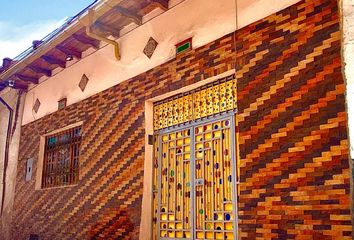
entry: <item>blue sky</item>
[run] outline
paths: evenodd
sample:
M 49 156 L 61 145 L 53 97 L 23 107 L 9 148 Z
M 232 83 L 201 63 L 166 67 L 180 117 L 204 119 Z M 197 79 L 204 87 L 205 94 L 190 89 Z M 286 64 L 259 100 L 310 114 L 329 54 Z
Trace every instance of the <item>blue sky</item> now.
M 75 15 L 94 1 L 95 0 L 57 0 L 53 1 L 49 0 L 5 0 L 1 3 L 0 14 L 0 66 L 2 63 L 2 58 L 7 57 L 13 58 L 26 49 L 31 46 L 32 40 L 37 40 L 42 38 L 63 23 L 67 17 L 70 17 Z

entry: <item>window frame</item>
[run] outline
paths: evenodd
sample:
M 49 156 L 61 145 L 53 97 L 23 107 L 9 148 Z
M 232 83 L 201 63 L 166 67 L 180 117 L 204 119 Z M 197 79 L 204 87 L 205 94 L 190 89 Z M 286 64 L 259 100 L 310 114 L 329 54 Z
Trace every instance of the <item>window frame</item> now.
M 81 121 L 64 127 L 45 134 L 40 136 L 40 142 L 39 155 L 37 164 L 36 175 L 35 190 L 43 190 L 55 188 L 62 188 L 76 186 L 78 183 L 80 179 L 80 164 L 81 148 L 81 144 L 83 135 L 83 131 L 82 129 L 83 125 L 83 121 Z M 76 182 L 75 182 L 71 184 L 64 184 L 56 186 L 50 186 L 48 187 L 43 185 L 44 175 L 44 171 L 46 156 L 46 141 L 48 136 L 59 134 L 64 132 L 75 128 L 79 127 L 81 126 L 81 141 L 79 146 L 79 150 L 78 175 Z

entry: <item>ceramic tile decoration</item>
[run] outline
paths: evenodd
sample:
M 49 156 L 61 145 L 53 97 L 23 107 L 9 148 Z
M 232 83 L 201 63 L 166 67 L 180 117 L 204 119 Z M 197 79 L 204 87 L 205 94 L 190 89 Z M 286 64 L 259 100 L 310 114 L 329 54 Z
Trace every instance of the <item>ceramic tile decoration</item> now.
M 158 43 L 154 38 L 150 37 L 143 51 L 145 55 L 149 58 L 151 58 L 157 47 Z
M 39 99 L 37 98 L 33 106 L 33 110 L 36 114 L 37 113 L 40 107 L 41 103 Z

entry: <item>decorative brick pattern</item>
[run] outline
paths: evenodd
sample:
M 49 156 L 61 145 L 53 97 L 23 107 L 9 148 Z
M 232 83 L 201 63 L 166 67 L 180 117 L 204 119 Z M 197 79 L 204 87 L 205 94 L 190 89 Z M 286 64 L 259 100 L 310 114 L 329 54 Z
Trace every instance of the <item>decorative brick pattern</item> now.
M 149 58 L 151 58 L 157 47 L 158 43 L 154 38 L 150 37 L 143 51 L 145 55 Z
M 32 110 L 36 113 L 37 113 L 40 107 L 41 103 L 38 98 L 37 100 L 36 98 L 36 101 L 35 102 Z
M 126 81 L 107 90 L 26 125 L 22 127 L 19 159 L 12 232 L 13 239 L 27 239 L 31 233 L 39 235 L 41 239 L 66 239 L 70 240 L 99 239 L 138 239 L 141 210 L 145 137 L 144 122 L 144 108 L 145 100 L 170 91 L 219 74 L 234 68 L 233 41 L 233 35 L 231 34 L 200 48 L 181 55 L 167 63 Z M 44 189 L 35 191 L 35 179 L 25 183 L 25 162 L 30 156 L 34 158 L 33 171 L 36 172 L 39 149 L 40 135 L 56 130 L 79 121 L 83 121 L 83 133 L 80 163 L 80 177 L 77 186 L 65 188 Z
M 82 92 L 84 92 L 85 89 L 88 83 L 89 79 L 86 75 L 87 74 L 83 74 L 83 75 L 79 83 L 79 85 L 78 85 Z
M 240 235 L 242 239 L 351 239 L 352 229 L 349 192 L 350 193 L 348 157 L 347 123 L 345 110 L 344 85 L 341 73 L 340 34 L 338 19 L 337 0 L 317 0 L 302 2 L 237 32 L 237 45 L 238 116 L 241 177 L 239 203 Z
M 143 180 L 144 148 L 144 100 L 194 83 L 232 69 L 237 68 L 239 149 L 240 161 L 239 231 L 241 239 L 351 239 L 352 228 L 350 218 L 348 148 L 344 102 L 344 87 L 341 72 L 339 20 L 336 0 L 307 0 L 197 49 L 178 55 L 175 59 L 78 103 L 26 125 L 22 128 L 12 232 L 12 239 L 27 239 L 32 234 L 38 234 L 41 239 L 137 239 L 139 234 Z M 79 121 L 84 121 L 80 165 L 80 178 L 77 186 L 34 191 L 35 179 L 25 182 L 26 159 L 34 157 L 33 170 L 37 168 L 40 135 Z

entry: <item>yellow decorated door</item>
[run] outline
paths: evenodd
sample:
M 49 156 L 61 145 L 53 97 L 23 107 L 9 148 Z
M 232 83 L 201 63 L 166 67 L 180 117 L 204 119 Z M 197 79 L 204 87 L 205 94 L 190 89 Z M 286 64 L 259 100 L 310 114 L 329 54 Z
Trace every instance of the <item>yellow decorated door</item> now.
M 155 156 L 154 169 L 154 239 L 236 239 L 237 218 L 236 213 L 236 183 L 235 148 L 235 123 L 233 114 L 221 114 L 211 118 L 198 121 L 178 127 L 162 130 L 156 133 L 154 141 Z

